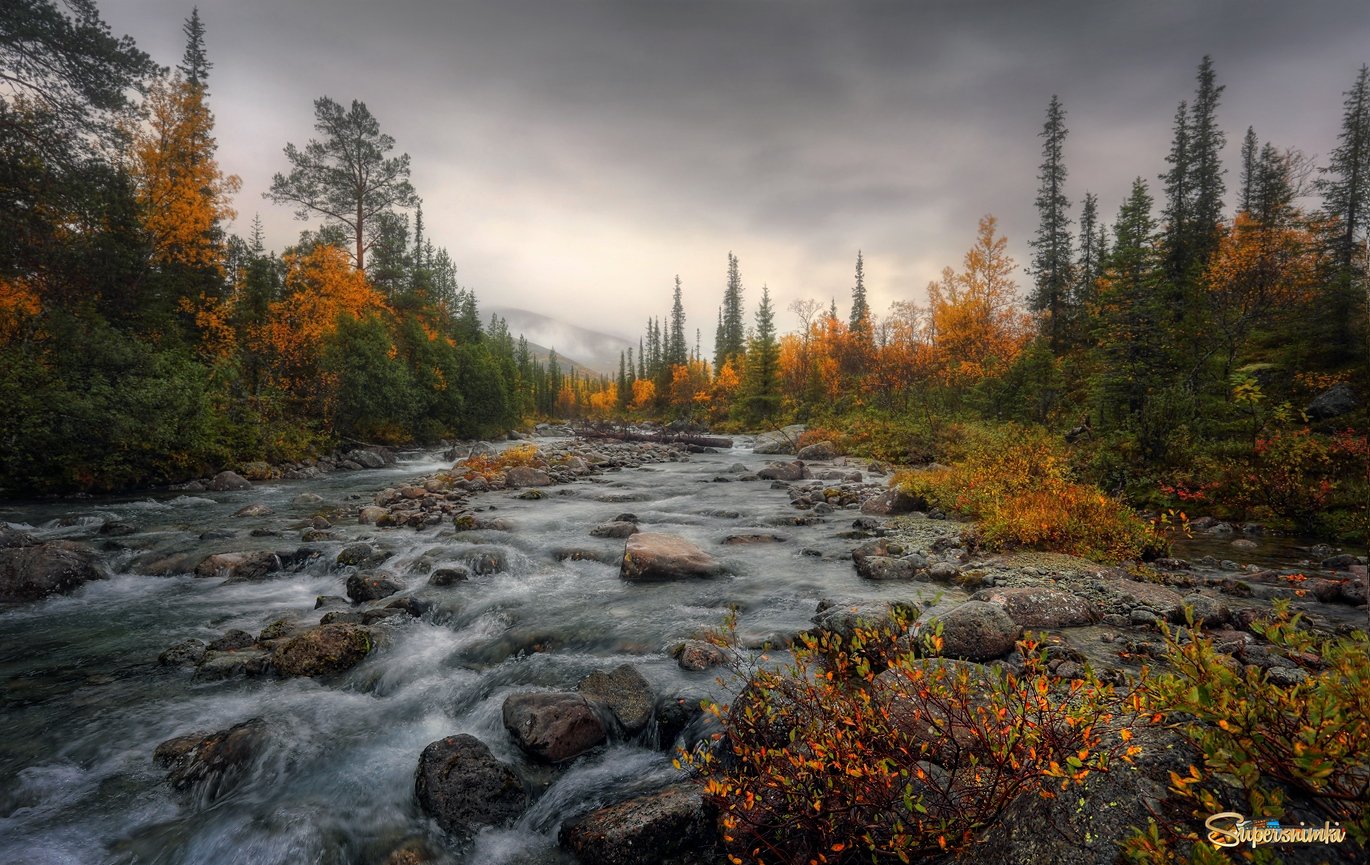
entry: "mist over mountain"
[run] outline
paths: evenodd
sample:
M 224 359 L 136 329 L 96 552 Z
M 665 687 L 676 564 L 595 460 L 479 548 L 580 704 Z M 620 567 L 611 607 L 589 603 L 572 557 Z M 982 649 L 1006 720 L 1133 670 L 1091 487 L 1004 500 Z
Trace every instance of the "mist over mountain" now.
M 497 315 L 506 320 L 511 335 L 522 335 L 532 344 L 556 351 L 558 357 L 569 358 L 589 369 L 608 374 L 617 374 L 620 353 L 636 347 L 636 343 L 622 337 L 588 329 L 538 313 L 523 309 L 508 307 L 489 307 L 483 313 Z

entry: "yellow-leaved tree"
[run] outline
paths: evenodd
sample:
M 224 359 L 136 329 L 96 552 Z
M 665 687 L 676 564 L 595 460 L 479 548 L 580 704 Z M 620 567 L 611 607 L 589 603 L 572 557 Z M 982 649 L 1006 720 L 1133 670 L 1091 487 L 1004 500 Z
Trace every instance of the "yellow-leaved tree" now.
M 154 265 L 178 264 L 197 269 L 223 270 L 224 245 L 216 228 L 222 222 L 232 220 L 236 215 L 230 204 L 231 196 L 239 190 L 241 182 L 237 176 L 223 174 L 215 158 L 217 144 L 213 135 L 213 116 L 206 105 L 204 85 L 192 83 L 179 74 L 153 82 L 145 105 L 146 123 L 135 132 L 132 149 L 132 169 L 144 226 L 152 241 L 152 261 Z
M 995 365 L 1007 365 L 1018 355 L 1029 333 L 1029 321 L 1018 305 L 1017 286 L 1012 277 L 1015 261 L 1007 254 L 1007 239 L 997 234 L 997 219 L 990 214 L 980 220 L 975 244 L 965 255 L 961 273 L 946 267 L 940 281 L 929 284 L 928 330 L 943 372 L 950 383 L 974 381 L 988 374 Z

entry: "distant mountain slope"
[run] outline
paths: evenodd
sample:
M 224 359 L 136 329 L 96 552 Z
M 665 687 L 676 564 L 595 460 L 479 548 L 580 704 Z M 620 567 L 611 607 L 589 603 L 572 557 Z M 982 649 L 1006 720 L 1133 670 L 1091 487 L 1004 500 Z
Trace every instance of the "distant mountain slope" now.
M 624 338 L 584 328 L 537 313 L 517 308 L 490 307 L 483 310 L 483 316 L 498 315 L 507 321 L 510 333 L 516 337 L 521 333 L 531 344 L 555 349 L 559 358 L 566 357 L 574 358 L 578 363 L 594 371 L 617 375 L 620 353 L 635 345 Z
M 558 350 L 557 354 L 558 364 L 563 373 L 568 373 L 574 368 L 581 377 L 597 378 L 606 372 L 589 367 L 573 358 L 568 357 Z M 530 352 L 535 359 L 545 366 L 551 350 L 529 339 L 528 344 Z M 520 332 L 511 327 L 510 331 L 516 341 Z M 617 372 L 615 359 L 615 376 Z

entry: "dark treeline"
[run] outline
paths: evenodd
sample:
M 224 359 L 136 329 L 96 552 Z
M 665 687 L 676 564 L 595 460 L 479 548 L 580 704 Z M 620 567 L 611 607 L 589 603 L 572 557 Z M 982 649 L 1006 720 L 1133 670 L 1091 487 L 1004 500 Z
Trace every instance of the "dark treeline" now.
M 451 257 L 424 232 L 420 199 L 409 181 L 409 162 L 363 104 L 316 100 L 314 140 L 284 147 L 288 171 L 276 175 L 268 197 L 312 222 L 297 244 L 278 253 L 266 249 L 257 220 L 246 238 L 226 234 L 239 182 L 216 163 L 212 102 L 213 68 L 198 11 L 185 22 L 186 52 L 174 69 L 161 69 L 127 37 L 115 38 L 92 4 L 20 0 L 7 4 L 0 32 L 0 70 L 7 85 L 0 103 L 0 420 L 0 493 L 115 488 L 183 478 L 248 459 L 294 460 L 347 440 L 401 442 L 502 432 L 536 408 L 553 409 L 561 374 L 538 363 L 498 318 L 482 323 L 473 291 L 459 286 Z

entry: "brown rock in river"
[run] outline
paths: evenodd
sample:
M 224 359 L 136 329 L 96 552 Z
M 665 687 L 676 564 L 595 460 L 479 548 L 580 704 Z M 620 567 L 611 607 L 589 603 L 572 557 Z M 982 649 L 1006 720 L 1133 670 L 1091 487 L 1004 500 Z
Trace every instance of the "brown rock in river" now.
M 626 544 L 620 571 L 621 578 L 632 581 L 668 580 L 682 578 L 694 578 L 714 576 L 723 571 L 719 561 L 690 542 L 678 536 L 653 532 L 641 532 L 630 537 Z

